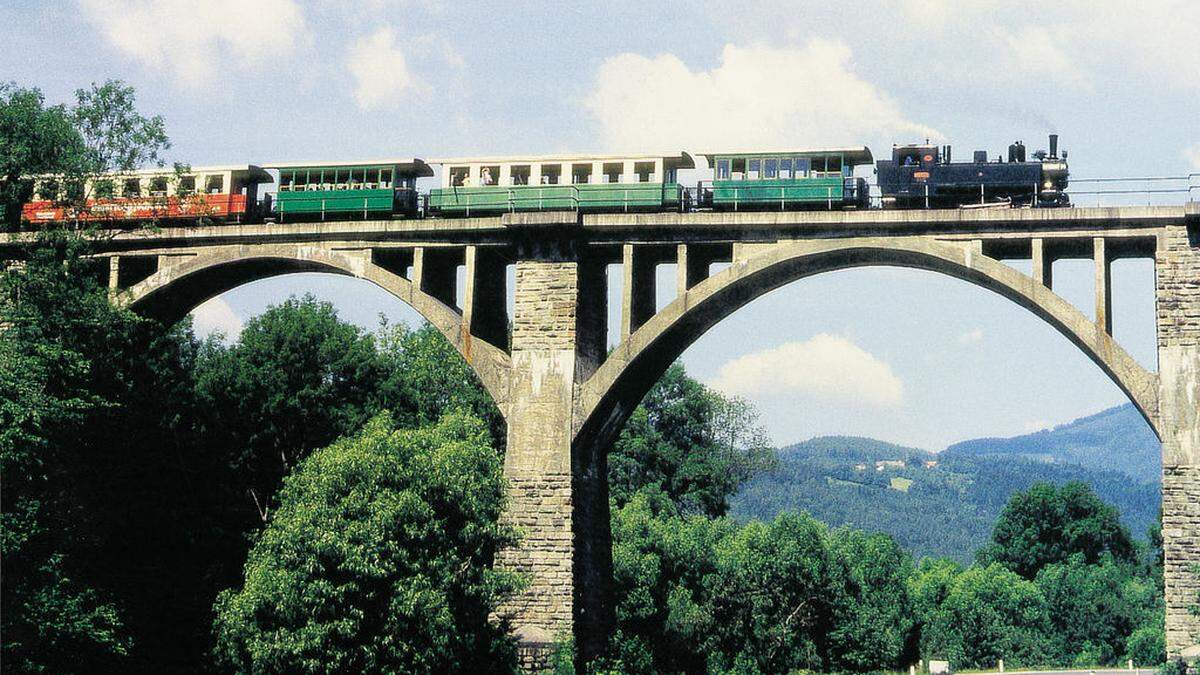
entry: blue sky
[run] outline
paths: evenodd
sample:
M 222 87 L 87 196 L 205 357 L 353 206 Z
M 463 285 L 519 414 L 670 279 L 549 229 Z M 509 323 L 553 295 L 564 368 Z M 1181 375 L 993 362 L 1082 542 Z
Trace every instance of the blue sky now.
M 115 76 L 136 86 L 143 111 L 163 114 L 174 143 L 169 159 L 202 164 L 400 156 L 815 146 L 867 144 L 882 156 L 892 144 L 932 138 L 955 145 L 959 157 L 978 147 L 996 155 L 1014 138 L 1042 148 L 1047 132 L 1060 133 L 1075 177 L 1185 174 L 1200 167 L 1200 3 L 1169 0 L 1029 2 L 922 0 L 859 4 L 783 2 L 713 3 L 444 3 L 433 0 L 364 0 L 360 2 L 116 0 L 10 1 L 0 7 L 1 77 L 41 88 L 51 101 L 67 101 L 75 88 Z M 683 356 L 688 368 L 704 381 L 755 401 L 772 436 L 781 444 L 827 433 L 861 434 L 934 449 L 968 437 L 1015 434 L 1067 421 L 1125 400 L 1099 370 L 1048 325 L 988 291 L 932 273 L 866 268 L 806 279 L 761 298 L 711 330 Z M 195 313 L 200 329 L 233 331 L 247 318 L 292 293 L 310 292 L 334 301 L 347 319 L 373 327 L 380 312 L 394 320 L 415 321 L 411 310 L 367 283 L 321 275 L 297 275 L 255 282 L 208 302 Z M 1117 263 L 1114 308 L 1117 338 L 1141 363 L 1154 368 L 1152 267 L 1143 260 Z M 1088 314 L 1092 311 L 1092 269 L 1087 261 L 1064 261 L 1055 270 L 1056 289 Z

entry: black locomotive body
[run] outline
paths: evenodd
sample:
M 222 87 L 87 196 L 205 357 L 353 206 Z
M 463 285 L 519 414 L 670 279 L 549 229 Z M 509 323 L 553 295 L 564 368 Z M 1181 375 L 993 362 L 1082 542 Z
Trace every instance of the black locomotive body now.
M 1026 147 L 1019 141 L 1009 146 L 1007 162 L 1001 157 L 989 162 L 986 151 L 976 151 L 971 162 L 952 162 L 950 146 L 912 145 L 894 147 L 891 159 L 877 161 L 877 177 L 884 208 L 961 208 L 1011 205 L 1048 207 L 1070 205 L 1066 192 L 1068 173 L 1065 152 L 1060 159 L 1057 152 L 1057 135 L 1050 135 L 1050 152 L 1036 152 L 1031 159 L 1026 157 Z

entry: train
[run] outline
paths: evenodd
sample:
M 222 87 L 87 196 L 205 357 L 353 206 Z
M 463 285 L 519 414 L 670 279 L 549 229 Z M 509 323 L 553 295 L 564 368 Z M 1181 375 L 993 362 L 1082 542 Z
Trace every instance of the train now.
M 634 154 L 576 154 L 422 159 L 414 157 L 356 162 L 292 162 L 203 167 L 180 170 L 154 169 L 95 177 L 86 181 L 83 206 L 72 206 L 61 198 L 63 187 L 60 177 L 44 176 L 32 179 L 32 197 L 21 209 L 24 225 L 79 220 L 119 224 L 147 220 L 174 222 L 211 221 L 228 223 L 397 218 L 465 218 L 517 212 L 568 210 L 595 213 L 722 211 L 769 211 L 1069 206 L 1067 152 L 1058 153 L 1058 135 L 1049 135 L 1049 150 L 1028 154 L 1022 141 L 1009 145 L 1007 157 L 990 158 L 985 150 L 974 151 L 971 161 L 953 162 L 951 145 L 895 145 L 889 158 L 876 160 L 867 146 L 787 150 L 718 151 Z M 680 171 L 702 170 L 704 178 L 693 185 L 682 184 Z M 872 187 L 859 167 L 873 166 L 879 199 L 872 198 Z M 417 180 L 437 175 L 438 185 L 422 192 Z M 265 189 L 276 182 L 274 193 Z

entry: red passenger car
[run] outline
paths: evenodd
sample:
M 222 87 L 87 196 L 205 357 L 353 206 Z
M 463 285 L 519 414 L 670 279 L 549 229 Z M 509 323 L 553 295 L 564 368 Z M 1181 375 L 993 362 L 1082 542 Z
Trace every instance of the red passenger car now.
M 82 208 L 61 201 L 62 182 L 54 177 L 39 177 L 34 183 L 34 198 L 23 207 L 22 221 L 32 227 L 39 223 L 69 221 L 104 221 L 118 223 L 151 220 L 193 220 L 204 218 L 225 222 L 243 222 L 258 219 L 258 184 L 272 182 L 272 176 L 260 167 L 249 165 L 235 166 L 199 167 L 180 173 L 165 169 L 140 170 L 132 173 L 107 175 L 88 180 L 85 186 L 86 199 Z

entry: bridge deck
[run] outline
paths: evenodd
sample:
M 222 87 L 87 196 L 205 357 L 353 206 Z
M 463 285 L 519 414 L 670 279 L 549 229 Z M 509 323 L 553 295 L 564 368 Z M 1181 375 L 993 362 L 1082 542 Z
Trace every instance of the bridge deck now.
M 784 234 L 789 238 L 822 238 L 852 236 L 888 236 L 937 235 L 952 238 L 996 239 L 1015 236 L 1078 237 L 1084 231 L 1116 236 L 1148 236 L 1149 230 L 1186 219 L 1200 221 L 1200 203 L 1192 202 L 1182 206 L 1090 207 L 1055 209 L 971 209 L 683 213 L 579 214 L 568 212 L 509 214 L 495 217 L 368 220 L 290 223 L 216 224 L 197 227 L 163 227 L 155 229 L 109 231 L 102 247 L 108 250 L 141 250 L 227 244 L 318 241 L 375 242 L 447 245 L 504 243 L 516 229 L 530 232 L 556 226 L 579 227 L 582 238 L 597 242 L 716 241 L 770 241 Z M 0 235 L 0 247 L 13 246 L 33 236 L 28 233 Z

